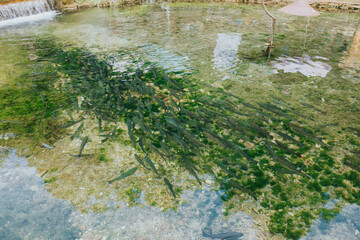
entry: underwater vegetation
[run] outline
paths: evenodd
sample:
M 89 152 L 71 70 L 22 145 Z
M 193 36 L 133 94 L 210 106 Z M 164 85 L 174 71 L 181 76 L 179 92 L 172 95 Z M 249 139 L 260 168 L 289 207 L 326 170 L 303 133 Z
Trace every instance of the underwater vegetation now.
M 271 102 L 248 102 L 241 97 L 190 78 L 186 75 L 180 76 L 167 74 L 161 69 L 149 65 L 139 69 L 119 72 L 102 56 L 98 56 L 85 49 L 67 47 L 63 49 L 50 41 L 39 39 L 38 61 L 42 63 L 46 62 L 52 73 L 57 72 L 58 74 L 47 75 L 43 91 L 32 93 L 23 92 L 16 95 L 2 95 L 0 106 L 5 106 L 8 111 L 2 112 L 0 127 L 1 131 L 39 132 L 46 137 L 57 138 L 52 135 L 73 126 L 77 126 L 69 138 L 81 140 L 80 149 L 73 155 L 74 159 L 85 157 L 84 150 L 92 136 L 84 135 L 84 119 L 90 118 L 96 120 L 98 129 L 98 136 L 102 138 L 101 142 L 114 141 L 122 142 L 120 133 L 126 132 L 136 152 L 134 166 L 115 176 L 110 176 L 106 181 L 110 184 L 115 184 L 125 178 L 136 178 L 140 172 L 162 180 L 170 195 L 177 201 L 178 193 L 181 189 L 170 176 L 171 171 L 184 171 L 201 186 L 207 177 L 213 177 L 220 188 L 226 191 L 222 198 L 227 204 L 227 214 L 238 205 L 248 202 L 259 203 L 258 213 L 269 215 L 268 228 L 274 234 L 279 233 L 290 239 L 298 239 L 309 229 L 313 220 L 320 216 L 327 220 L 335 216 L 345 202 L 360 204 L 359 184 L 360 180 L 358 156 L 359 152 L 355 152 L 341 162 L 333 156 L 333 143 L 316 135 L 314 130 L 306 126 L 307 117 L 297 114 L 281 98 Z M 340 201 L 335 209 L 326 209 L 322 206 L 331 198 Z M 350 140 L 353 145 L 359 146 L 358 129 L 350 129 L 355 133 Z M 40 128 L 45 128 L 44 120 L 54 125 L 50 132 Z M 100 152 L 97 160 L 107 164 L 106 155 Z M 61 108 L 67 120 L 55 119 Z M 17 129 L 21 121 L 29 122 L 32 126 L 20 125 L 27 130 Z M 14 106 L 25 106 L 31 101 L 25 109 L 18 109 Z M 15 117 L 10 118 L 11 112 L 16 112 Z M 126 129 L 122 128 L 120 123 L 126 124 Z M 306 107 L 317 108 L 310 105 Z M 129 196 L 135 195 L 129 192 Z
M 51 64 L 40 61 L 32 61 L 32 69 L 28 70 L 16 79 L 15 83 L 2 86 L 0 89 L 0 132 L 10 132 L 23 137 L 32 139 L 36 141 L 42 141 L 53 142 L 60 136 L 62 131 L 58 127 L 56 123 L 59 113 L 70 104 L 66 96 L 52 86 L 59 79 L 53 74 L 54 69 Z M 53 51 L 45 46 L 44 48 L 38 48 L 38 55 L 42 50 L 49 53 Z

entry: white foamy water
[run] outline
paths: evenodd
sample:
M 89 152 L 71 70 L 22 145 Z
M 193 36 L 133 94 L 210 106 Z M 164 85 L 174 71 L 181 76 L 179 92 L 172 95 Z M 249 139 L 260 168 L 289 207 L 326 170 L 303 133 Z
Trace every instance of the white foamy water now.
M 35 1 L 26 1 L 17 3 L 13 3 L 0 6 L 0 20 L 5 20 L 17 18 L 19 17 L 35 15 L 53 10 L 53 3 L 52 1 L 42 0 L 39 0 Z
M 14 25 L 22 24 L 23 23 L 36 22 L 40 21 L 49 20 L 53 19 L 58 13 L 55 11 L 50 11 L 48 12 L 40 13 L 35 15 L 20 17 L 12 19 L 0 21 L 0 28 L 9 26 Z
M 213 59 L 214 65 L 215 68 L 221 70 L 226 70 L 235 67 L 237 63 L 239 60 L 237 54 L 238 50 L 238 46 L 239 46 L 242 39 L 242 34 L 240 33 L 236 33 L 228 34 L 221 33 L 217 34 L 217 38 L 218 37 L 216 46 L 214 50 L 214 55 Z
M 299 72 L 308 77 L 313 76 L 315 76 L 326 77 L 327 73 L 331 71 L 332 67 L 328 64 L 324 62 L 320 61 L 314 61 L 315 59 L 320 60 L 327 60 L 326 58 L 318 57 L 313 57 L 313 61 L 310 56 L 306 55 L 303 57 L 287 57 L 289 56 L 281 57 L 277 58 L 276 60 L 271 62 L 272 66 L 273 67 L 279 70 L 284 70 L 285 73 L 289 73 L 287 72 L 294 73 Z

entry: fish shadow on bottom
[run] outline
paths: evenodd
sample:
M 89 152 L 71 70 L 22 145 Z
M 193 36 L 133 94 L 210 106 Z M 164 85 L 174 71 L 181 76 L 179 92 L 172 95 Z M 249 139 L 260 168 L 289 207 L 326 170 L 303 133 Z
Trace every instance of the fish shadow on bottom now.
M 229 240 L 238 240 L 239 238 L 244 236 L 244 234 L 239 232 L 229 232 L 214 234 L 208 234 L 203 231 L 205 230 L 202 230 L 202 236 L 208 238 L 214 239 Z

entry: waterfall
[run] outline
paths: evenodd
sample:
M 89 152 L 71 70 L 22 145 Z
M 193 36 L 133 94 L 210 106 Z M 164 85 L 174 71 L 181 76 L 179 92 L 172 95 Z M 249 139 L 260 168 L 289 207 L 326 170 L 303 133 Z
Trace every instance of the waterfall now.
M 11 3 L 4 5 L 0 5 L 0 21 L 18 18 L 21 17 L 30 16 L 51 11 L 54 9 L 54 5 L 53 0 L 38 0 L 34 1 L 27 1 L 15 3 Z

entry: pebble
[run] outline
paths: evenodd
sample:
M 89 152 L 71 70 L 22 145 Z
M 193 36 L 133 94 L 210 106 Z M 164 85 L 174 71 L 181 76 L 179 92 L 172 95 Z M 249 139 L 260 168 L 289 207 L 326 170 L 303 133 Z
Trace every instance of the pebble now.
M 288 90 L 283 90 L 282 93 L 286 95 L 291 95 L 289 94 L 293 93 Z

